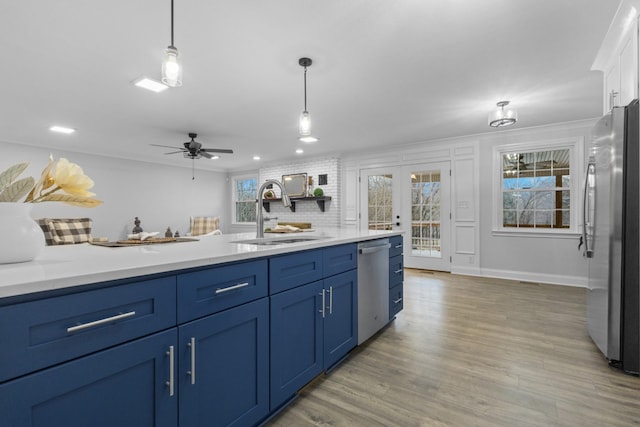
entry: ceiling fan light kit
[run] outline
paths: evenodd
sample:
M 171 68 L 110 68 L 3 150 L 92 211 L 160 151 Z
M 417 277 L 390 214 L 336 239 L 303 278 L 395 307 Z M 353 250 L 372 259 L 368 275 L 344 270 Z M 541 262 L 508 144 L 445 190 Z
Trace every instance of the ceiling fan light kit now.
M 494 127 L 502 127 L 512 125 L 517 122 L 517 114 L 516 110 L 509 108 L 505 110 L 505 107 L 511 102 L 507 101 L 501 101 L 496 104 L 499 108 L 491 113 L 489 115 L 488 122 L 489 126 Z
M 179 53 L 177 49 L 174 45 L 174 2 L 171 0 L 171 44 L 166 49 L 164 53 L 164 59 L 162 65 L 162 82 L 168 86 L 173 87 L 180 87 L 182 84 L 182 68 L 179 59 Z

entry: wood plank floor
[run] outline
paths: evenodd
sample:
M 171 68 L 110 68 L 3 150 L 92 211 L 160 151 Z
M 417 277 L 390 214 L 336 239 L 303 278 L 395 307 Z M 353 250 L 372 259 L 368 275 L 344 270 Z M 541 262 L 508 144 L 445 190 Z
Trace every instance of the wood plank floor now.
M 346 362 L 328 375 L 320 377 L 302 391 L 299 398 L 267 425 L 272 426 L 617 426 L 640 426 L 640 378 L 624 374 L 609 366 L 587 334 L 585 320 L 586 289 L 463 276 L 406 269 L 405 274 L 405 290 L 404 309 L 392 324 L 366 343 L 354 350 Z

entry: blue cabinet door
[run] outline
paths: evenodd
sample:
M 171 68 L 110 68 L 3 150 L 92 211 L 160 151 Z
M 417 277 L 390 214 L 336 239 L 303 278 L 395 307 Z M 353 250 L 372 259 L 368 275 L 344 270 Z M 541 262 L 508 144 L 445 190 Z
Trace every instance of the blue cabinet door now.
M 268 298 L 263 298 L 256 301 L 212 315 L 179 327 L 179 381 L 180 427 L 203 426 L 249 426 L 255 424 L 269 413 L 269 353 Z
M 344 357 L 348 352 L 356 346 L 357 342 L 357 270 L 352 270 L 324 279 L 325 301 L 324 338 L 324 369 L 329 368 Z
M 0 425 L 15 427 L 85 426 L 100 427 L 151 427 L 160 426 L 175 427 L 177 423 L 177 388 L 172 396 L 167 382 L 171 379 L 170 357 L 167 353 L 177 340 L 176 328 L 143 338 L 59 365 L 0 385 Z M 174 352 L 174 368 L 176 360 Z
M 271 356 L 270 407 L 273 411 L 291 398 L 295 393 L 323 370 L 323 323 L 321 298 L 322 300 L 323 281 L 318 281 L 271 296 Z

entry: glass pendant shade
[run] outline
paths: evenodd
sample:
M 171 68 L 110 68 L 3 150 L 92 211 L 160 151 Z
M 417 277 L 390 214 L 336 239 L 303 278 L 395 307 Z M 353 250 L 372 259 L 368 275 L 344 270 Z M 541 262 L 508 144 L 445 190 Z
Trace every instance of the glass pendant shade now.
M 302 136 L 309 136 L 311 133 L 311 121 L 310 117 L 309 112 L 305 110 L 301 113 L 299 123 L 299 135 Z
M 179 54 L 176 48 L 170 45 L 165 51 L 164 60 L 162 66 L 162 82 L 168 86 L 173 87 L 178 87 L 182 85 L 182 68 L 179 62 Z
M 500 127 L 512 125 L 517 122 L 517 113 L 514 109 L 505 108 L 509 103 L 509 101 L 502 101 L 497 103 L 498 109 L 489 114 L 488 121 L 489 126 L 494 127 Z

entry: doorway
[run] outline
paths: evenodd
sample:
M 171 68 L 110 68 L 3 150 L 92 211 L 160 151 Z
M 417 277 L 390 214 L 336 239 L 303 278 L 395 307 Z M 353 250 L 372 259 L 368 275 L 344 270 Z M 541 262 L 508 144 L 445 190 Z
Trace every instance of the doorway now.
M 442 271 L 450 271 L 451 224 L 450 193 L 450 161 L 370 169 L 362 169 L 360 173 L 361 215 L 360 225 L 362 230 L 404 230 L 404 261 L 406 267 Z

